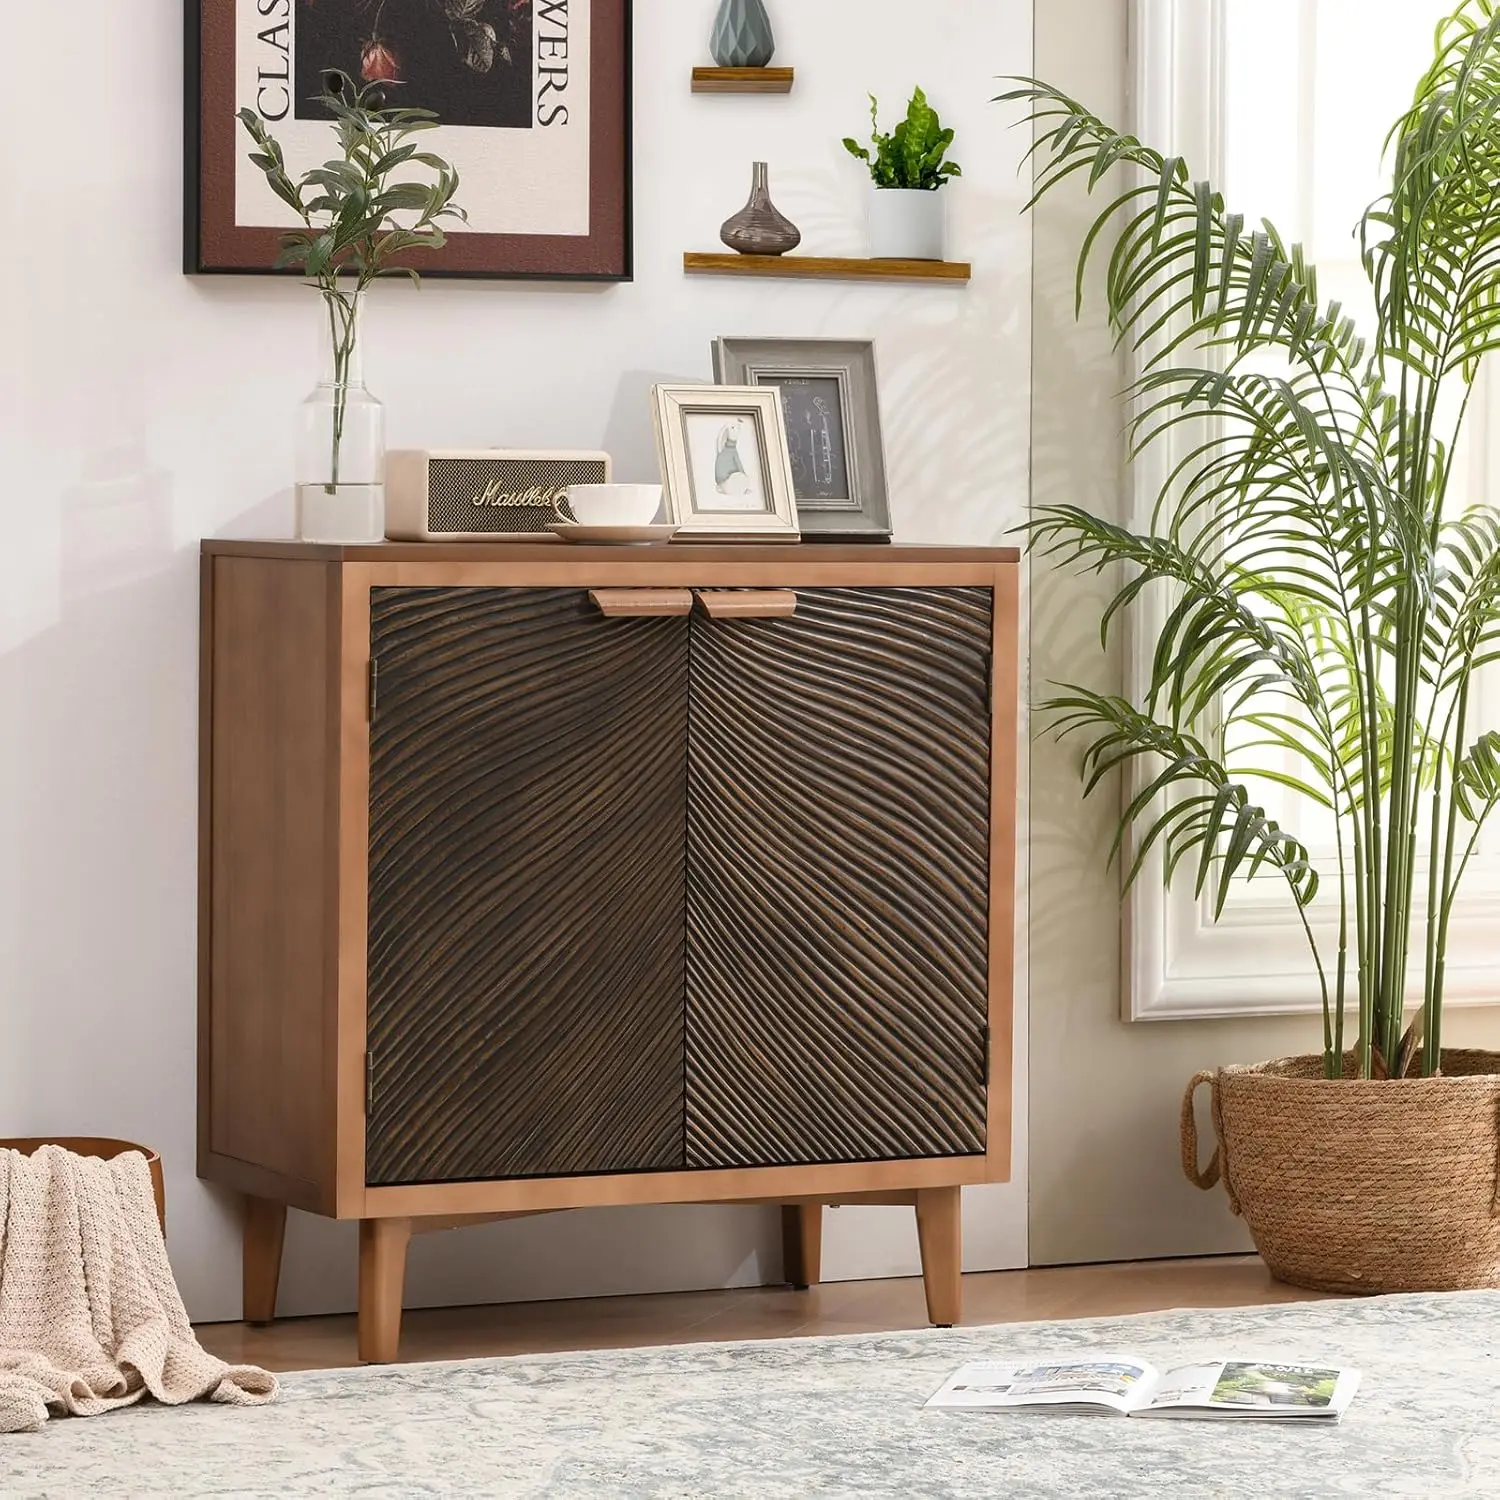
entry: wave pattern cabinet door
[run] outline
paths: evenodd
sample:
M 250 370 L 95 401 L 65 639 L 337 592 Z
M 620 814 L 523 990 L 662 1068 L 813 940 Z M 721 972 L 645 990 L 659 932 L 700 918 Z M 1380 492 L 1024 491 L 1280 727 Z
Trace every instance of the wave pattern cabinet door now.
M 796 615 L 784 619 L 693 620 L 688 863 L 687 1153 L 689 1167 L 819 1163 L 977 1154 L 985 1150 L 992 592 L 979 588 L 799 589 Z
M 684 856 L 689 624 L 685 618 L 604 619 L 583 590 L 394 587 L 372 590 L 372 647 L 378 694 L 372 723 L 368 1005 L 372 1094 L 367 1130 L 367 1179 L 377 1185 L 672 1168 L 683 1163 Z

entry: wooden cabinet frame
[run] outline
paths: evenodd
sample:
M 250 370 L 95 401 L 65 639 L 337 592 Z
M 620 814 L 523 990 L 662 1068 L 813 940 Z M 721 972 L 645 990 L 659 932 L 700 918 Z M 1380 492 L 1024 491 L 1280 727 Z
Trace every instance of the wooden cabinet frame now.
M 917 1206 L 933 1321 L 957 1319 L 958 1188 L 1008 1179 L 1010 1170 L 1018 678 L 1018 554 L 1012 549 L 821 546 L 679 546 L 633 549 L 527 544 L 336 547 L 291 543 L 205 542 L 202 567 L 198 1175 L 245 1193 L 247 1318 L 272 1316 L 285 1205 L 361 1223 L 361 1348 L 367 1358 L 393 1358 L 399 1323 L 400 1272 L 409 1233 L 498 1217 L 628 1203 L 757 1202 L 785 1204 L 794 1278 L 817 1270 L 816 1204 L 837 1202 L 909 1202 Z M 993 588 L 989 998 L 990 1058 L 986 1153 L 948 1158 L 371 1187 L 365 1182 L 365 1014 L 369 807 L 371 589 L 380 586 L 570 587 L 587 589 L 766 589 L 904 586 Z

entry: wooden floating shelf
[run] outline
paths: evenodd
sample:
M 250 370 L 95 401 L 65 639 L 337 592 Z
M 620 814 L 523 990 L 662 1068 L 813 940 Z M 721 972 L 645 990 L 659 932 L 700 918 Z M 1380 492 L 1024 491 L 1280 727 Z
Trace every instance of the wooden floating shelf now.
M 791 255 L 775 256 L 688 252 L 684 254 L 684 271 L 693 274 L 723 274 L 768 277 L 890 281 L 888 280 L 966 283 L 971 279 L 971 264 L 962 262 L 916 260 L 820 257 Z
M 795 70 L 790 67 L 693 67 L 691 89 L 693 93 L 724 94 L 786 94 L 792 92 Z

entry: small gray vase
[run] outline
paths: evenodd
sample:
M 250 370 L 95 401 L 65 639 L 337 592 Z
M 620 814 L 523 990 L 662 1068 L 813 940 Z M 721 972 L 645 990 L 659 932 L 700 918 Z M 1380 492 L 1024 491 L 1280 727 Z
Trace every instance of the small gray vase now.
M 711 30 L 710 51 L 715 63 L 721 67 L 764 67 L 769 63 L 775 48 L 774 33 L 763 0 L 722 0 Z
M 720 238 L 728 247 L 742 254 L 781 255 L 795 248 L 801 241 L 801 231 L 775 208 L 769 195 L 767 162 L 756 162 L 753 168 L 752 192 L 746 205 L 721 226 Z

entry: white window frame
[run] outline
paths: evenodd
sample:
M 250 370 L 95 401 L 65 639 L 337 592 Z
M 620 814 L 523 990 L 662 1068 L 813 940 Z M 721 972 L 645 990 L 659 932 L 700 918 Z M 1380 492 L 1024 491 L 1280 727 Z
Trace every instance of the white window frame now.
M 1214 922 L 1210 897 L 1195 898 L 1186 872 L 1166 891 L 1159 848 L 1148 857 L 1124 904 L 1122 1018 L 1130 1022 L 1188 1020 L 1317 1013 L 1322 1003 L 1309 952 L 1289 894 L 1280 883 L 1238 884 L 1220 920 Z M 1226 29 L 1224 0 L 1132 0 L 1131 37 L 1134 132 L 1146 143 L 1186 158 L 1194 174 L 1222 182 L 1225 155 L 1223 45 Z M 1474 858 L 1451 924 L 1445 999 L 1456 1006 L 1494 1005 L 1500 997 L 1500 853 L 1488 852 Z M 1138 702 L 1150 677 L 1150 648 L 1165 617 L 1165 601 L 1144 596 L 1125 624 L 1126 693 Z M 1156 443 L 1128 468 L 1126 499 L 1131 525 L 1142 528 L 1174 460 L 1174 433 Z M 1500 386 L 1492 367 L 1485 372 L 1469 417 L 1469 437 L 1478 464 L 1493 474 L 1500 449 Z M 1303 25 L 1313 25 L 1314 7 L 1303 0 Z M 1420 950 L 1412 970 L 1417 994 L 1421 988 Z M 1334 950 L 1324 942 L 1325 962 Z M 1329 923 L 1318 935 L 1333 936 Z

